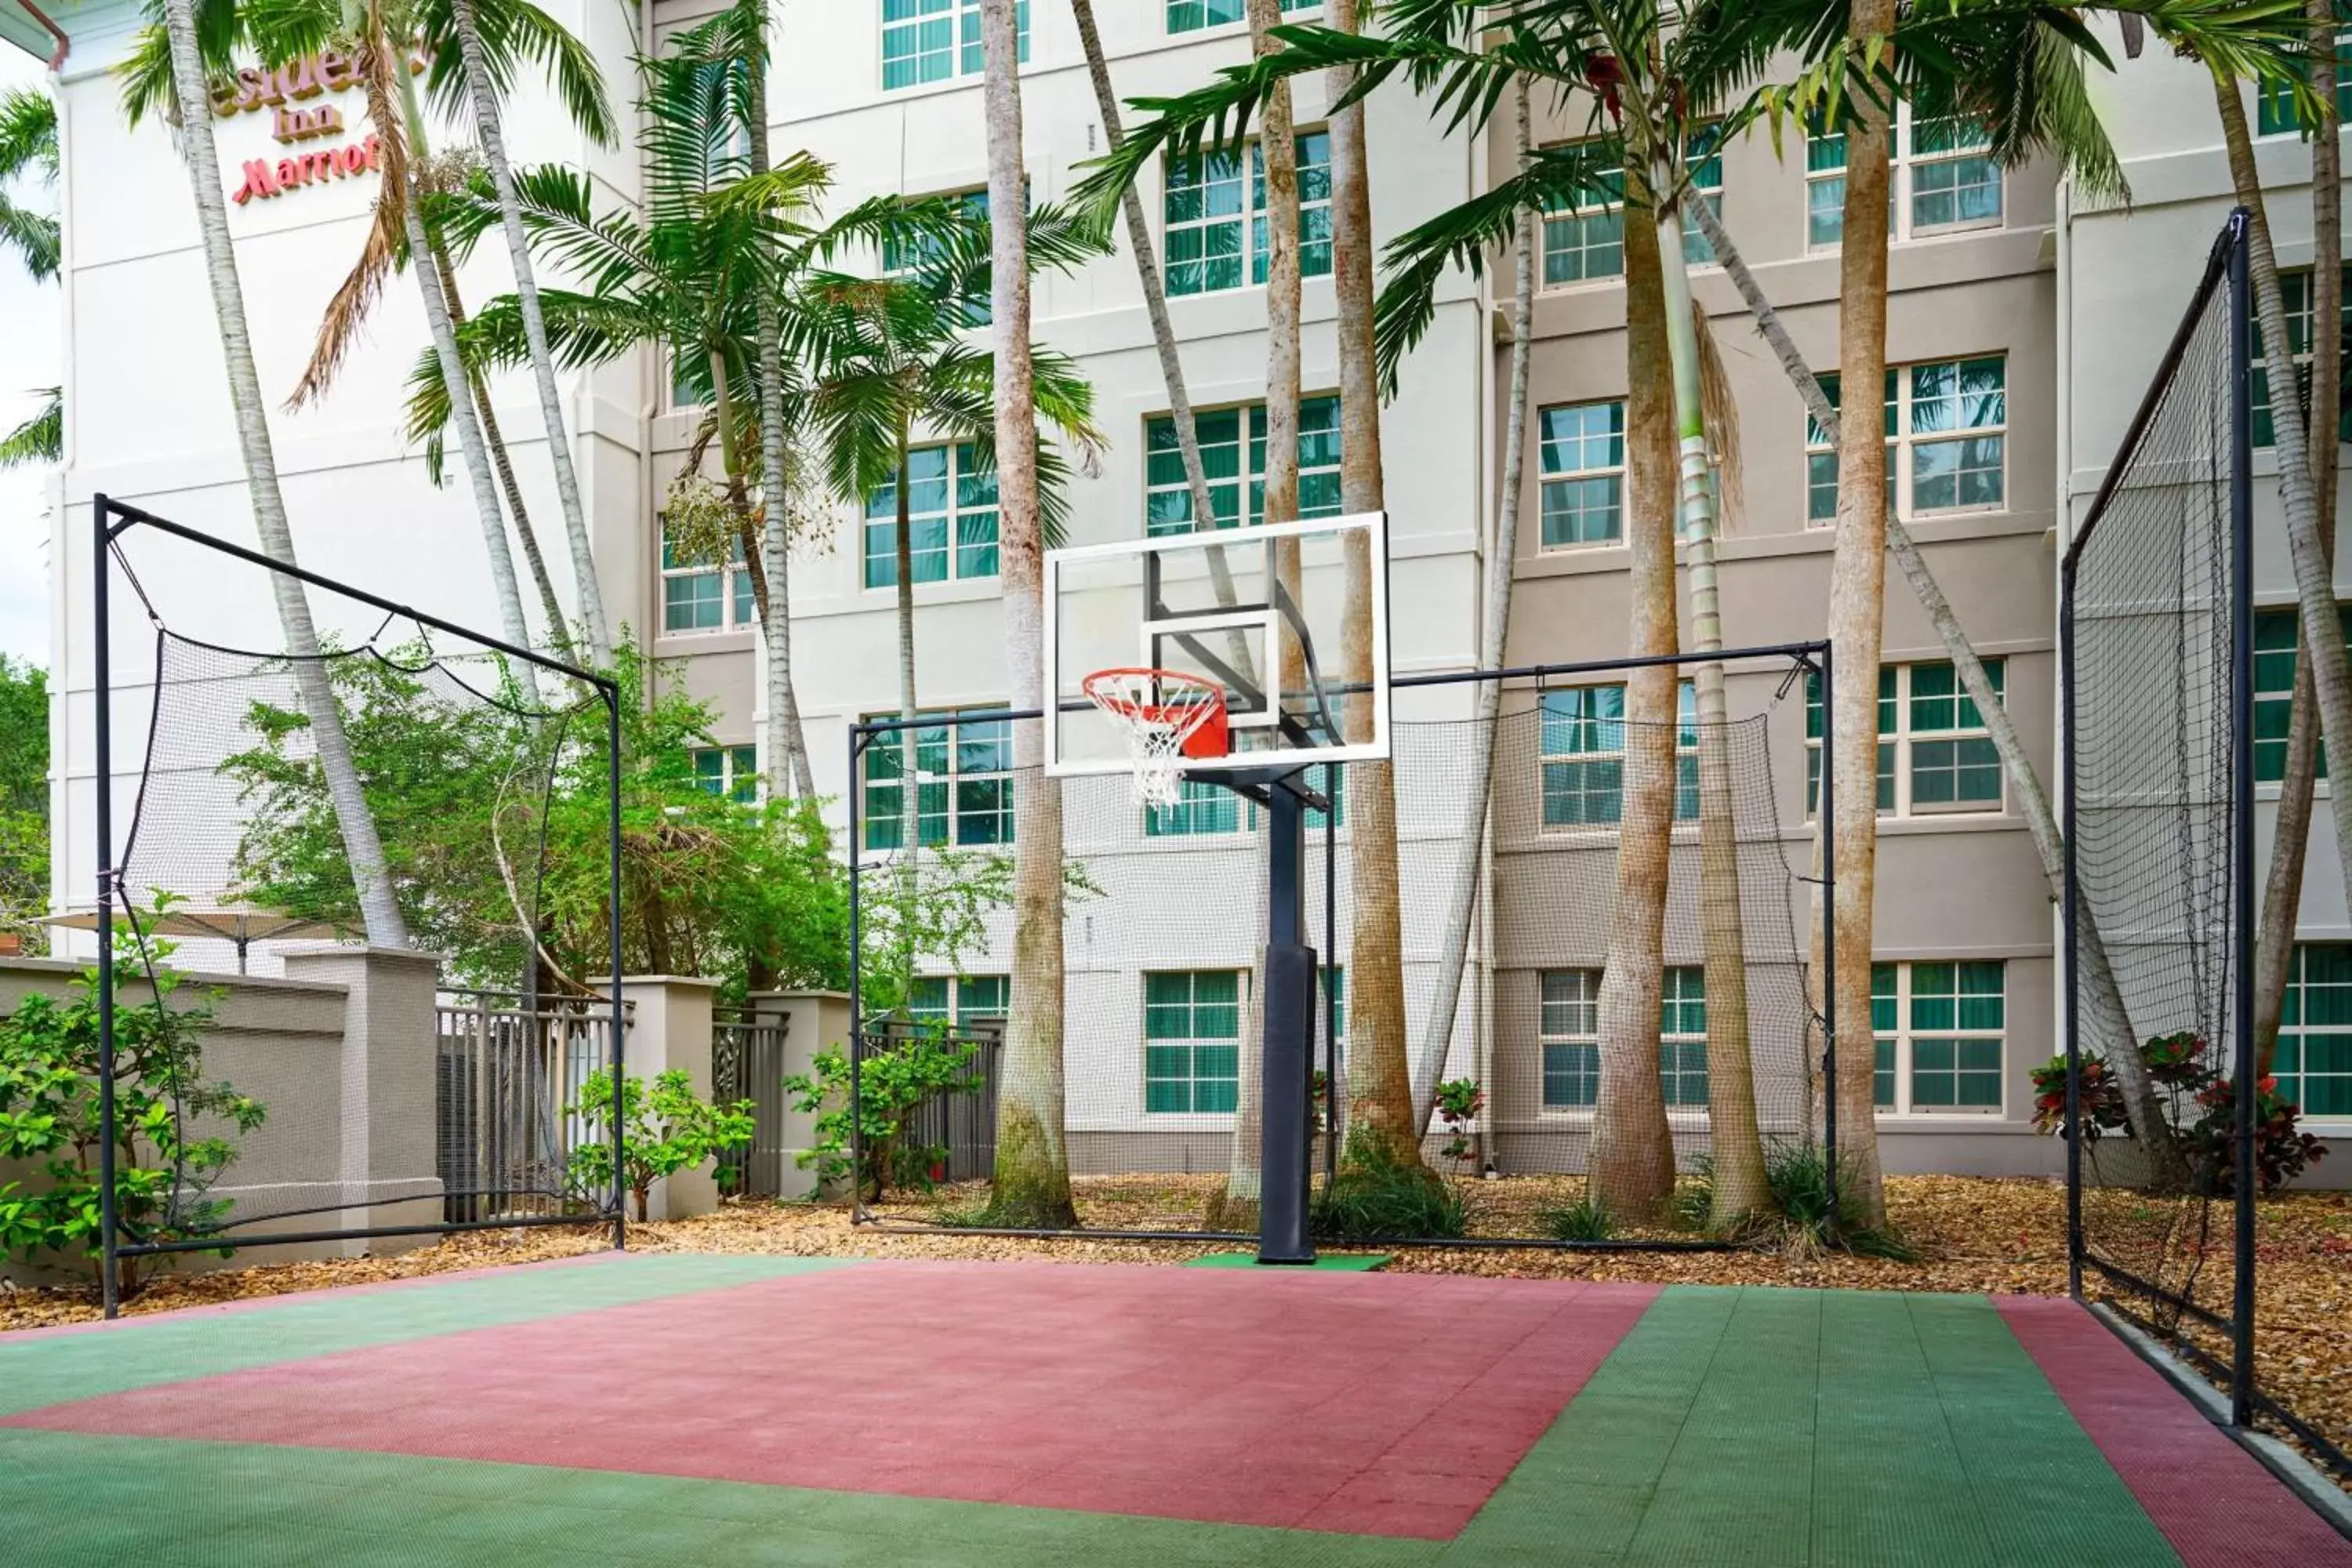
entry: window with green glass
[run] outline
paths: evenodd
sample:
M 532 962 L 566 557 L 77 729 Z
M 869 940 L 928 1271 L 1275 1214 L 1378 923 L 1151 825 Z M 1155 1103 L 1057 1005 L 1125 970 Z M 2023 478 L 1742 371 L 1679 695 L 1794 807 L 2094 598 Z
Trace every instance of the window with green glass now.
M 1622 542 L 1625 472 L 1625 405 L 1622 399 L 1543 408 L 1538 413 L 1540 481 L 1540 542 L 1545 549 Z
M 1267 202 L 1262 147 L 1254 142 L 1249 146 L 1171 160 L 1167 168 L 1163 205 L 1164 288 L 1172 296 L 1205 294 L 1265 284 L 1268 264 Z M 1331 269 L 1330 153 L 1328 131 L 1300 132 L 1296 138 L 1300 270 L 1303 277 L 1327 276 Z
M 882 85 L 886 91 L 984 74 L 985 48 L 982 26 L 982 0 L 881 0 Z M 1019 59 L 1026 64 L 1030 54 L 1030 0 L 1018 0 L 1015 12 Z
M 1216 527 L 1263 523 L 1266 424 L 1263 403 L 1195 413 L 1195 426 Z M 1341 510 L 1339 472 L 1341 440 L 1339 398 L 1317 395 L 1300 401 L 1299 495 L 1302 519 L 1339 516 Z M 1191 495 L 1172 416 L 1155 416 L 1147 420 L 1146 527 L 1150 536 L 1188 532 L 1194 527 Z
M 2292 89 L 2283 83 L 2256 82 L 2257 133 L 2262 135 L 2301 134 L 2305 128 Z M 2337 27 L 2337 74 L 2335 92 L 2339 121 L 2352 120 L 2352 27 Z M 2294 64 L 2299 74 L 2307 74 L 2308 68 L 2298 53 Z M 2345 17 L 2347 7 L 2339 4 L 2336 10 L 2340 23 Z
M 1246 18 L 1246 0 L 1166 0 L 1166 32 L 1171 36 L 1206 28 L 1243 23 Z M 1323 0 L 1281 0 L 1280 9 L 1285 15 L 1320 9 Z
M 1901 816 L 1999 811 L 2004 801 L 2001 764 L 1978 708 L 1961 687 L 1954 666 L 1944 661 L 1881 667 L 1878 690 L 1877 805 L 1880 815 Z M 1825 723 L 1817 679 L 1807 677 L 1807 813 L 1817 810 L 1822 739 Z M 2005 660 L 1995 658 L 1982 661 L 1996 695 L 2005 691 Z
M 912 731 L 917 842 L 923 846 L 1004 844 L 1013 842 L 1012 737 L 1007 721 L 982 721 L 953 725 L 924 725 Z M 907 731 L 875 735 L 864 753 L 863 836 L 867 848 L 893 849 L 904 847 L 905 836 Z
M 2005 964 L 2000 962 L 1912 961 L 1874 965 L 1872 1018 L 1878 1068 L 1874 1097 L 1878 1110 L 1894 1114 L 2000 1114 L 2004 1103 L 2005 1015 Z
M 1708 1102 L 1706 1066 L 1706 1033 L 1704 970 L 1698 966 L 1677 966 L 1665 969 L 1662 992 L 1660 1032 L 1661 1079 L 1666 1107 L 1705 1107 Z
M 1891 134 L 1888 232 L 1890 243 L 2001 225 L 2003 218 L 2003 174 L 1990 152 L 1989 132 L 1979 120 L 1959 116 L 1915 118 L 1909 101 L 1900 103 Z M 1842 241 L 1846 191 L 1847 132 L 1812 130 L 1806 139 L 1807 244 L 1815 248 L 1836 247 Z
M 2352 1118 L 2352 944 L 2297 944 L 2273 1065 L 2280 1096 L 2296 1104 L 2305 1117 Z
M 2298 611 L 2289 607 L 2257 611 L 2254 621 L 2253 713 L 2255 777 L 2259 783 L 2278 783 L 2284 778 L 2299 634 Z M 2339 616 L 2348 636 L 2352 636 L 2352 605 L 2339 605 Z M 2317 777 L 2326 777 L 2325 747 L 2317 755 Z
M 1721 148 L 1723 137 L 1720 123 L 1709 123 L 1695 128 L 1686 142 L 1685 162 L 1691 184 L 1685 198 L 1703 202 L 1719 221 L 1722 212 L 1724 177 Z M 1687 265 L 1713 265 L 1716 259 L 1714 251 L 1696 220 L 1685 212 L 1682 219 L 1684 252 Z
M 1825 527 L 1834 525 L 1838 490 L 1838 457 L 1829 436 L 1808 411 L 1805 417 L 1808 473 L 1806 521 L 1809 527 Z M 1889 495 L 1895 495 L 1896 442 L 1900 415 L 1899 370 L 1891 366 L 1885 373 L 1885 432 L 1886 438 L 1886 477 Z M 1831 371 L 1817 378 L 1832 408 L 1840 408 L 1840 374 Z
M 1623 175 L 1612 169 L 1599 173 L 1570 198 L 1548 209 L 1542 219 L 1542 284 L 1557 288 L 1623 275 Z M 1720 126 L 1710 124 L 1696 128 L 1685 144 L 1685 160 L 1692 195 L 1720 216 L 1724 184 Z M 1685 214 L 1683 222 L 1685 257 L 1691 265 L 1709 265 L 1714 254 L 1695 220 Z
M 1596 970 L 1545 971 L 1540 977 L 1539 1037 L 1542 1060 L 1542 1104 L 1545 1110 L 1589 1110 L 1597 1105 L 1600 1077 L 1598 1009 L 1601 972 Z
M 886 236 L 881 247 L 882 274 L 889 279 L 918 279 L 937 263 L 943 250 L 939 241 L 918 236 Z M 971 279 L 959 292 L 953 304 L 965 327 L 988 326 L 992 319 L 992 294 L 986 276 Z M 939 199 L 954 205 L 965 217 L 977 224 L 985 225 L 990 213 L 989 195 L 985 187 L 946 195 Z
M 724 566 L 680 555 L 665 525 L 661 539 L 662 629 L 665 636 L 709 632 L 749 626 L 756 621 L 754 596 L 749 574 L 745 569 L 740 540 L 733 542 Z
M 1903 518 L 2000 508 L 2005 504 L 2006 418 L 2005 358 L 1996 355 L 1888 368 L 1886 379 L 1885 432 L 1887 491 Z M 1830 526 L 1836 518 L 1838 458 L 1826 434 L 1807 413 L 1807 526 Z M 1839 398 L 1837 377 L 1825 374 L 1821 383 L 1834 407 Z
M 1237 1100 L 1241 1019 L 1241 975 L 1233 970 L 1149 973 L 1144 975 L 1144 1110 L 1149 1113 L 1231 1113 Z
M 1247 826 L 1243 797 L 1221 785 L 1190 779 L 1180 780 L 1178 802 L 1171 805 L 1145 805 L 1144 825 L 1146 837 L 1176 837 L 1239 833 Z
M 959 1028 L 981 1019 L 1002 1019 L 1007 1013 L 1009 1002 L 1009 976 L 1004 975 L 922 976 L 910 980 L 904 1011 L 915 1021 L 923 1024 L 953 1024 Z
M 1560 689 L 1541 694 L 1539 735 L 1543 826 L 1548 828 L 1570 828 L 1618 823 L 1622 812 L 1626 727 L 1623 685 Z M 1697 818 L 1697 737 L 1695 687 L 1684 680 L 1677 690 L 1675 820 L 1692 821 Z
M 747 805 L 758 801 L 761 779 L 755 745 L 694 749 L 690 755 L 697 784 L 708 793 Z
M 992 468 L 982 466 L 971 443 L 917 447 L 908 451 L 908 480 L 910 578 L 916 584 L 997 576 L 999 570 L 997 475 Z M 898 485 L 895 479 L 876 490 L 868 500 L 863 529 L 864 582 L 868 589 L 897 586 Z
M 2280 269 L 2279 279 L 2287 323 L 2289 348 L 2298 368 L 2307 367 L 2311 362 L 2315 305 L 2311 268 Z M 2276 440 L 2261 325 L 2258 319 L 2252 323 L 2252 410 L 2253 446 L 2267 448 Z M 2347 286 L 2339 310 L 2339 332 L 2352 321 L 2352 266 L 2343 272 Z M 2339 440 L 2352 441 L 2352 398 L 2347 398 L 2339 421 Z

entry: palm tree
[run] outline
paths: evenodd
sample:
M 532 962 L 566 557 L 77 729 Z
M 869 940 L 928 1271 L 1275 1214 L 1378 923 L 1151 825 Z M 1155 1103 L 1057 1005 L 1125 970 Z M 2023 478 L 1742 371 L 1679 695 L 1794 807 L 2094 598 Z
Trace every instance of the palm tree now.
M 1031 721 L 1015 726 L 1014 955 L 997 1114 L 992 1206 L 1000 1222 L 1066 1228 L 1075 1225 L 1065 1124 L 1064 1061 L 1063 837 L 1059 783 L 1043 773 L 1043 724 Z M 1054 696 L 1043 666 L 1042 614 L 1043 540 L 1034 428 L 1029 258 L 1025 226 L 1002 221 L 992 226 L 993 389 L 999 468 L 1000 542 L 1010 703 L 1038 710 Z M 984 89 L 991 211 L 1001 216 L 1024 210 L 1025 189 L 1015 0 L 983 0 Z
M 220 183 L 205 74 L 198 50 L 194 0 L 163 0 L 171 79 L 238 435 L 262 550 L 275 560 L 292 565 L 296 555 L 278 474 Z M 272 573 L 273 590 L 301 710 L 310 727 L 355 886 L 365 932 L 372 945 L 404 948 L 409 943 L 377 829 L 361 786 L 324 666 L 305 592 L 297 579 Z
M 56 275 L 61 257 L 61 229 L 57 216 L 18 204 L 6 195 L 8 184 L 28 174 L 37 176 L 45 187 L 54 187 L 59 170 L 55 102 L 47 94 L 17 88 L 0 95 L 0 249 L 14 249 L 35 281 L 45 281 Z M 41 402 L 35 414 L 0 439 L 0 468 L 60 462 L 63 455 L 63 410 L 61 387 L 40 390 Z

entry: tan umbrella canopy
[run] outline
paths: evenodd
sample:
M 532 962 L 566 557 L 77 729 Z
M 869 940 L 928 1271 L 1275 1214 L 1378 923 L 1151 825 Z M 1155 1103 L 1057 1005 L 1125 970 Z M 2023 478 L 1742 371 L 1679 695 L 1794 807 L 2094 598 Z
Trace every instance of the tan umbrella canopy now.
M 350 930 L 339 924 L 249 906 L 208 910 L 175 906 L 159 917 L 146 917 L 145 928 L 154 934 L 225 940 L 235 943 L 239 974 L 247 973 L 248 944 L 257 941 L 343 937 Z M 100 928 L 96 911 L 85 910 L 50 917 L 43 923 L 62 928 L 90 931 Z M 119 913 L 114 921 L 118 929 L 129 924 L 128 917 Z

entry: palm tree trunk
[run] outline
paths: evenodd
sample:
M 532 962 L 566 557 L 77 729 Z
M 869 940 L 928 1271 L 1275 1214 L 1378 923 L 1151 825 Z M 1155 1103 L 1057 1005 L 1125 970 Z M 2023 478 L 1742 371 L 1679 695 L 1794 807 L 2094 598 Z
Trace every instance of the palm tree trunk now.
M 1516 221 L 1508 387 L 1495 529 L 1485 560 L 1479 660 L 1482 668 L 1500 668 L 1506 660 L 1524 479 L 1532 341 L 1531 321 L 1537 237 L 1534 209 L 1522 207 Z M 1499 723 L 1500 682 L 1483 681 L 1476 687 L 1470 777 L 1464 791 L 1465 813 L 1438 949 L 1438 972 L 1416 1065 L 1418 1081 L 1433 1084 L 1441 1079 L 1454 1037 L 1481 874 Z M 1524 169 L 1532 153 L 1531 109 L 1528 79 L 1522 75 L 1514 83 L 1514 123 L 1517 162 Z
M 815 798 L 813 769 L 793 676 L 788 517 L 789 486 L 785 458 L 784 373 L 780 314 L 772 290 L 757 292 L 757 321 L 761 492 L 765 518 L 761 549 L 771 604 L 761 618 L 767 703 L 767 770 L 770 798 L 782 799 L 790 792 L 804 801 Z M 767 39 L 771 20 L 763 3 L 759 46 L 745 65 L 749 74 L 749 162 L 753 178 L 771 168 L 766 86 L 770 62 Z
M 478 135 L 498 197 L 557 486 L 572 554 L 577 596 L 589 643 L 600 665 L 610 666 L 614 647 L 598 582 L 590 533 L 576 479 L 540 298 L 511 166 L 503 142 L 496 89 L 488 70 L 473 0 L 451 0 L 452 15 Z
M 166 0 L 165 17 L 174 85 L 200 236 L 260 546 L 271 558 L 291 565 L 296 559 L 289 518 L 280 489 L 219 176 L 208 91 L 197 46 L 194 0 Z M 320 646 L 302 584 L 289 575 L 271 574 L 271 584 L 302 710 L 309 724 L 352 876 L 365 933 L 371 945 L 403 949 L 410 943 L 378 831 L 363 794 L 325 668 L 317 657 Z
M 2011 714 L 1916 542 L 1890 508 L 1886 517 L 1888 549 L 1955 665 L 1960 683 L 1981 714 L 2016 805 L 2033 841 L 2053 899 L 2063 900 L 2063 839 L 2052 804 Z M 2084 910 L 2080 960 L 2091 1037 L 2103 1043 L 2102 1056 L 2113 1063 L 2130 1121 L 2165 1179 L 2187 1173 L 2169 1141 L 2158 1135 L 2167 1127 L 2159 1096 L 2147 1073 L 2095 919 Z M 1737 246 L 1705 203 L 1691 207 L 1720 263 L 1751 311 L 1752 321 L 1832 447 L 1843 450 L 1839 416 Z
M 993 1205 L 1001 1223 L 1074 1226 L 1064 1114 L 1063 833 L 1059 781 L 1044 774 L 1042 724 L 1028 721 L 1015 726 L 1014 955 L 997 1114 Z M 1028 258 L 1024 225 L 1000 221 L 992 225 L 994 403 L 1005 637 L 1012 705 L 1040 709 L 1055 696 L 1046 684 L 1042 646 L 1042 531 L 1039 509 Z M 1008 215 L 1024 211 L 1024 165 L 1014 0 L 983 0 L 984 88 L 991 212 Z
M 903 416 L 898 432 L 895 548 L 897 626 L 900 718 L 910 725 L 918 717 L 915 609 L 911 576 L 910 437 Z M 910 877 L 919 841 L 919 785 L 916 768 L 919 751 L 917 732 L 911 728 L 901 731 L 898 738 L 901 748 L 901 862 Z M 913 890 L 910 879 L 903 889 L 909 901 L 905 913 L 911 921 Z
M 1365 1137 L 1400 1163 L 1422 1164 L 1420 1140 L 1433 1083 L 1415 1095 L 1405 1019 L 1393 765 L 1380 762 L 1351 763 L 1345 769 L 1352 900 L 1349 957 L 1349 1145 Z M 1374 248 L 1363 104 L 1330 115 L 1333 256 L 1341 408 L 1342 510 L 1354 515 L 1385 509 L 1375 328 Z M 1368 689 L 1372 678 L 1372 563 L 1368 540 L 1352 533 L 1346 542 L 1346 594 L 1340 679 L 1355 690 Z M 1329 0 L 1327 16 L 1333 29 L 1351 33 L 1358 29 L 1358 0 Z M 1365 699 L 1352 697 L 1346 705 L 1350 740 L 1370 738 L 1371 719 Z M 1352 82 L 1352 72 L 1333 72 L 1334 100 Z
M 2326 451 L 2332 482 L 2335 431 L 2306 430 L 2292 402 L 2299 384 L 2263 196 L 2254 163 L 2238 82 L 2216 74 L 2215 89 L 2237 200 L 2250 211 L 2249 261 L 2273 405 L 2281 493 L 2297 590 L 2301 634 L 2298 668 L 2309 670 L 2329 772 L 2334 780 L 2352 781 L 2352 671 L 2347 668 L 2345 639 L 2335 592 L 2328 526 L 2320 514 L 2313 447 Z M 2329 792 L 2339 857 L 2345 874 L 2352 879 L 2352 788 L 2338 784 Z M 2315 342 L 2334 337 L 2337 322 L 2315 317 Z M 2340 237 L 2333 241 L 2340 258 Z
M 1596 1206 L 1619 1218 L 1646 1220 L 1660 1212 L 1674 1188 L 1675 1163 L 1661 1079 L 1661 1029 L 1664 930 L 1676 773 L 1677 682 L 1672 667 L 1654 667 L 1628 673 L 1617 868 L 1598 1009 L 1599 1089 L 1588 1161 L 1588 1194 Z M 1634 243 L 1624 247 L 1627 324 L 1627 471 L 1622 503 L 1629 547 L 1629 654 L 1654 658 L 1678 651 L 1674 513 L 1675 451 L 1673 435 L 1672 368 L 1664 285 L 1656 247 Z M 1651 223 L 1639 170 L 1628 168 L 1622 232 L 1638 237 Z
M 2322 117 L 2313 133 L 2313 332 L 2308 432 L 2315 510 L 2332 581 L 2339 455 L 2342 276 L 2340 119 L 2336 102 L 2338 24 L 2332 0 L 2305 0 L 2311 24 L 2310 70 Z M 2258 1077 L 2270 1075 L 2293 959 L 2320 747 L 2317 713 L 2309 653 L 2299 635 L 2280 796 L 2274 819 L 2273 849 L 2256 942 L 2252 1026 Z M 2273 420 L 2284 414 L 2274 403 Z
M 1877 672 L 1883 654 L 1887 500 L 1879 390 L 1885 379 L 1890 159 L 1888 115 L 1881 107 L 1858 94 L 1856 123 L 1848 128 L 1839 333 L 1843 401 L 1829 627 L 1837 674 L 1829 717 L 1834 774 L 1822 786 L 1834 791 L 1837 833 L 1829 856 L 1835 880 L 1836 967 L 1829 981 L 1846 1040 L 1839 1042 L 1835 1083 L 1844 1204 L 1868 1227 L 1884 1224 L 1884 1197 L 1875 1134 L 1874 1051 L 1869 1047 L 1876 837 Z M 1894 0 L 1857 0 L 1850 11 L 1849 37 L 1860 47 L 1893 29 Z
M 1712 1223 L 1727 1229 L 1770 1202 L 1754 1094 L 1746 980 L 1747 974 L 1724 666 L 1710 659 L 1695 667 L 1701 854 L 1700 910 L 1703 938 Z M 1680 509 L 1686 546 L 1696 652 L 1717 653 L 1724 647 L 1717 563 L 1717 519 L 1701 393 L 1700 346 L 1676 205 L 1660 205 L 1654 237 L 1658 248 L 1680 467 Z M 1669 157 L 1653 157 L 1653 189 L 1672 190 L 1675 172 Z

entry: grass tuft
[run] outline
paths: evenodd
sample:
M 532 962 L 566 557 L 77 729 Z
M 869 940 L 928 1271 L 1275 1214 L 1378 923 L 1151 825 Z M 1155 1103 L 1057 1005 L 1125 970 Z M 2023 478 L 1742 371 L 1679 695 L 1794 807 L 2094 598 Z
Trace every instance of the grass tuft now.
M 1382 1139 L 1352 1133 L 1340 1168 L 1312 1207 L 1311 1225 L 1317 1236 L 1340 1241 L 1460 1237 L 1467 1233 L 1467 1202 L 1452 1185 L 1425 1167 L 1399 1160 Z

